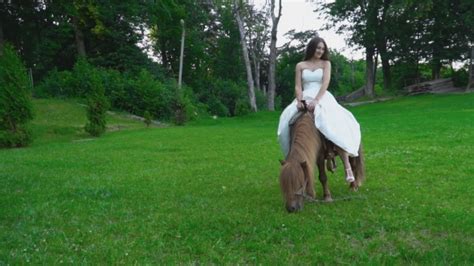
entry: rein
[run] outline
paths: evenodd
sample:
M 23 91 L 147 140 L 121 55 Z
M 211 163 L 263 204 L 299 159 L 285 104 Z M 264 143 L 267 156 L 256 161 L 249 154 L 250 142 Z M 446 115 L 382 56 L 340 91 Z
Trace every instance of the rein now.
M 349 201 L 355 199 L 362 199 L 367 200 L 367 197 L 365 196 L 349 196 L 333 199 L 331 200 L 333 201 L 328 201 L 316 199 L 314 199 L 308 196 L 305 192 L 307 183 L 305 181 L 305 183 L 295 194 L 296 196 L 300 196 L 304 198 L 307 201 L 311 203 L 330 203 L 338 201 Z

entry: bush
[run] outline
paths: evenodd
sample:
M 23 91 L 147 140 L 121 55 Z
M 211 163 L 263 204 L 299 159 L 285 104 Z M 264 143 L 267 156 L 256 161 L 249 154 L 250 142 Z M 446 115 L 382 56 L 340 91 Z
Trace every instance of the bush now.
M 83 81 L 89 87 L 83 87 L 89 92 L 87 98 L 88 102 L 88 106 L 87 113 L 88 122 L 85 127 L 85 130 L 90 134 L 97 137 L 101 135 L 105 132 L 106 126 L 106 112 L 109 108 L 109 104 L 107 99 L 105 95 L 105 90 L 102 82 L 101 81 L 100 77 L 97 73 L 93 73 L 93 74 Z
M 185 121 L 194 120 L 198 115 L 198 111 L 197 107 L 192 103 L 197 101 L 196 100 L 192 91 L 192 89 L 186 86 L 182 86 L 181 90 L 176 90 L 175 96 L 173 100 L 173 104 L 172 107 L 174 111 L 175 115 L 173 120 L 176 125 L 184 125 Z M 168 85 L 172 86 L 173 82 Z
M 145 111 L 143 115 L 144 119 L 144 123 L 145 123 L 148 128 L 151 123 L 152 118 L 151 115 L 149 111 Z
M 136 79 L 130 80 L 126 89 L 128 99 L 131 109 L 127 110 L 128 111 L 138 115 L 142 114 L 146 109 L 155 117 L 166 119 L 173 117 L 174 113 L 172 106 L 175 95 L 175 89 L 171 85 L 167 85 L 157 80 L 146 70 L 142 70 Z
M 230 114 L 229 109 L 216 97 L 211 97 L 208 101 L 208 106 L 209 110 L 208 110 L 211 115 L 215 115 L 223 117 L 231 115 Z
M 105 94 L 109 100 L 110 104 L 115 108 L 121 110 L 127 110 L 131 109 L 126 89 L 128 85 L 128 81 L 119 71 L 110 69 L 101 69 L 100 71 L 101 79 L 103 83 L 105 90 Z
M 241 98 L 236 102 L 235 109 L 235 115 L 238 116 L 242 116 L 247 114 L 250 113 L 251 109 L 250 105 L 247 99 Z
M 26 125 L 33 117 L 30 89 L 30 85 L 25 67 L 11 46 L 5 45 L 0 54 L 0 147 L 19 147 L 28 145 L 32 141 L 31 133 Z
M 266 94 L 265 96 L 262 90 L 256 89 L 255 92 L 257 107 L 258 110 L 267 110 L 267 99 Z
M 467 86 L 469 81 L 469 74 L 467 70 L 462 68 L 453 73 L 452 77 L 453 83 L 454 86 L 457 87 L 463 88 Z
M 37 86 L 34 89 L 34 95 L 37 97 L 68 97 L 73 94 L 74 79 L 72 73 L 68 71 L 59 71 L 55 68 L 47 74 L 46 78 Z
M 235 82 L 230 80 L 215 79 L 201 86 L 209 88 L 200 96 L 200 100 L 208 105 L 209 113 L 213 115 L 224 116 L 232 116 L 236 115 L 235 109 L 237 101 L 241 98 L 247 97 L 247 91 L 246 86 Z
M 72 88 L 71 93 L 67 96 L 74 97 L 88 97 L 91 92 L 95 89 L 95 87 L 98 83 L 102 83 L 101 76 L 99 70 L 89 63 L 86 58 L 80 57 L 74 66 L 72 74 L 73 74 Z M 91 82 L 97 83 L 92 85 Z

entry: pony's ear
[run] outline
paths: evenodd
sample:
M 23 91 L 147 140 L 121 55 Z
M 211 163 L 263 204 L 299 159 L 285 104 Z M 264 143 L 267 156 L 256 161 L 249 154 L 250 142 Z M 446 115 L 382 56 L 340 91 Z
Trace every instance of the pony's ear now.
M 305 161 L 301 162 L 300 164 L 303 169 L 307 167 L 307 162 Z
M 284 160 L 280 160 L 282 159 L 279 160 L 281 165 L 283 165 L 287 162 Z

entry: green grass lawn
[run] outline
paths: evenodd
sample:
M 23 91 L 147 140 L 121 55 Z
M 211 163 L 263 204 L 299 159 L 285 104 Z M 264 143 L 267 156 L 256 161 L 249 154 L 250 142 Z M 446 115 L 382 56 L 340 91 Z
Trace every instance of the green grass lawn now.
M 29 148 L 0 150 L 0 264 L 23 264 L 28 262 L 38 264 L 80 263 L 97 264 L 187 264 L 191 263 L 244 264 L 437 264 L 473 264 L 474 259 L 474 94 L 430 95 L 405 98 L 350 108 L 361 124 L 366 155 L 367 181 L 357 193 L 350 192 L 345 184 L 340 162 L 338 173 L 328 176 L 333 198 L 354 197 L 349 201 L 339 201 L 329 204 L 308 203 L 300 213 L 288 214 L 284 208 L 278 183 L 280 151 L 275 137 L 279 113 L 262 112 L 239 118 L 201 120 L 182 127 L 145 128 L 143 123 L 128 120 L 120 116 L 110 116 L 112 128 L 120 128 L 97 139 L 88 138 L 80 129 L 86 122 L 84 108 L 73 103 L 54 100 L 39 100 L 35 102 L 37 116 L 33 123 L 36 139 Z M 321 185 L 317 182 L 317 194 L 321 197 Z

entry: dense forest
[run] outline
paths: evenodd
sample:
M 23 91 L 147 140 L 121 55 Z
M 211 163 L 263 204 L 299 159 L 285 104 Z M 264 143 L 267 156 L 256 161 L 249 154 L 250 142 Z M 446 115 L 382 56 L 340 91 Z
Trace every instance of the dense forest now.
M 103 88 L 109 108 L 127 111 L 142 116 L 146 111 L 155 119 L 172 120 L 179 109 L 187 120 L 201 115 L 236 116 L 259 110 L 279 110 L 293 99 L 294 65 L 303 58 L 306 42 L 318 33 L 314 31 L 299 32 L 291 31 L 285 34 L 289 41 L 281 47 L 275 46 L 278 21 L 285 6 L 285 1 L 268 0 L 262 8 L 245 1 L 193 0 L 173 0 L 107 1 L 85 0 L 57 1 L 51 0 L 0 0 L 0 46 L 14 50 L 23 63 L 31 84 L 34 97 L 65 97 L 86 98 L 97 87 Z M 411 1 L 389 0 L 346 1 L 338 0 L 330 3 L 323 1 L 312 1 L 316 12 L 327 19 L 327 27 L 335 27 L 338 31 L 348 33 L 350 44 L 365 51 L 366 60 L 351 60 L 335 51 L 330 51 L 333 68 L 330 90 L 339 97 L 362 87 L 367 96 L 401 93 L 406 85 L 429 79 L 452 77 L 456 86 L 466 86 L 468 77 L 468 64 L 474 33 L 474 2 L 469 0 L 429 0 Z M 184 33 L 183 86 L 178 89 L 181 38 Z M 460 66 L 453 69 L 454 62 Z

